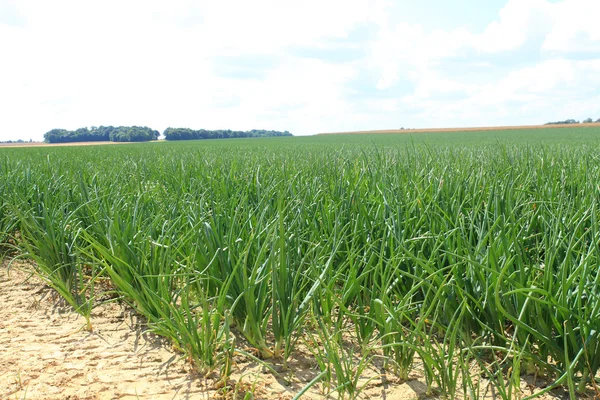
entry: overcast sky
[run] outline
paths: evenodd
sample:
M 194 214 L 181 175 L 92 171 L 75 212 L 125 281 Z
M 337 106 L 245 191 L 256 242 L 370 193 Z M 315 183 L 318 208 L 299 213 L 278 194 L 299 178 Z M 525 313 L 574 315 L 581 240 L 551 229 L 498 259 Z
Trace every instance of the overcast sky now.
M 106 125 L 147 125 L 162 132 L 168 126 L 213 129 L 276 129 L 304 135 L 320 132 L 374 129 L 538 124 L 553 120 L 600 118 L 600 0 L 392 0 L 310 0 L 196 1 L 110 0 L 96 1 L 0 0 L 0 139 L 41 139 L 48 129 Z

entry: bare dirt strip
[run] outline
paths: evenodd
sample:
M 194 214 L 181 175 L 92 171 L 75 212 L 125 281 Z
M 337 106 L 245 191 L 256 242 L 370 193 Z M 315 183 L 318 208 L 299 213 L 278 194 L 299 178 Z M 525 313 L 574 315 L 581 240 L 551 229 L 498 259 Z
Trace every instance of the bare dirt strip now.
M 93 313 L 94 332 L 84 331 L 85 320 L 69 308 L 62 305 L 53 291 L 21 268 L 12 269 L 9 275 L 3 266 L 0 272 L 0 399 L 137 399 L 208 398 L 209 393 L 199 378 L 194 379 L 187 368 L 162 340 L 143 329 L 134 315 L 115 303 L 101 306 Z
M 92 314 L 93 332 L 85 331 L 85 320 L 62 302 L 53 290 L 31 274 L 31 266 L 24 264 L 9 269 L 5 260 L 0 266 L 0 399 L 81 400 L 128 399 L 244 399 L 246 394 L 252 394 L 247 398 L 290 400 L 319 372 L 308 351 L 290 362 L 290 370 L 285 380 L 276 377 L 262 366 L 241 356 L 234 357 L 235 369 L 230 381 L 224 384 L 214 376 L 201 376 L 163 340 L 147 331 L 142 320 L 125 307 L 114 302 L 97 306 Z M 386 375 L 378 368 L 368 368 L 360 379 L 363 390 L 358 398 L 398 400 L 425 398 L 426 386 L 422 375 L 415 373 L 405 382 Z M 309 399 L 326 398 L 321 385 L 317 385 L 302 398 Z M 523 381 L 523 394 L 528 395 L 540 388 Z M 566 398 L 563 391 L 540 399 Z M 491 400 L 497 397 L 490 391 L 482 397 Z
M 133 142 L 123 142 L 101 141 L 93 141 L 91 142 L 80 142 L 58 143 L 31 142 L 29 142 L 0 143 L 0 148 L 18 148 L 41 147 L 60 147 L 83 146 L 106 145 L 130 144 Z
M 412 129 L 399 129 L 381 130 L 359 131 L 321 133 L 318 135 L 347 134 L 402 134 L 425 133 L 463 132 L 490 131 L 524 130 L 533 129 L 556 129 L 593 127 L 600 128 L 600 123 L 582 123 L 578 124 L 543 125 L 504 126 L 486 127 L 473 127 L 451 128 L 434 128 Z
M 143 321 L 125 307 L 114 303 L 97 306 L 92 315 L 93 332 L 86 331 L 84 319 L 62 303 L 54 291 L 31 274 L 31 266 L 21 265 L 8 269 L 5 260 L 0 269 L 0 399 L 82 400 L 127 399 L 243 399 L 248 392 L 256 399 L 291 399 L 318 373 L 313 362 L 304 357 L 293 360 L 289 382 L 278 379 L 258 363 L 236 356 L 235 371 L 226 386 L 214 376 L 201 376 L 163 340 L 145 329 Z M 379 380 L 367 386 L 362 398 L 418 399 L 425 388 L 424 383 L 416 379 L 401 385 L 393 380 Z M 316 389 L 302 398 L 312 399 L 323 398 L 322 392 Z M 364 376 L 365 383 L 372 379 L 372 373 Z

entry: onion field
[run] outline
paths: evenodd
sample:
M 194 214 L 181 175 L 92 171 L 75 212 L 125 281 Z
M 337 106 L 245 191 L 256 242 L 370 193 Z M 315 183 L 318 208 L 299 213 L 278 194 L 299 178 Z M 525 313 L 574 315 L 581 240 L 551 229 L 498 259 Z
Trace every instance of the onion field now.
M 366 367 L 376 364 L 382 372 L 408 381 L 414 373 L 423 376 L 430 394 L 446 398 L 482 398 L 492 390 L 501 399 L 521 397 L 522 380 L 531 375 L 544 382 L 532 397 L 560 387 L 573 399 L 594 390 L 600 361 L 600 127 L 527 131 L 406 135 L 339 135 L 298 138 L 216 140 L 112 146 L 0 149 L 0 241 L 6 257 L 32 259 L 38 272 L 94 329 L 93 308 L 101 301 L 123 301 L 144 317 L 152 330 L 167 339 L 202 374 L 217 374 L 225 380 L 235 369 L 234 356 L 260 360 L 268 372 L 282 378 L 294 372 L 288 365 L 302 350 L 314 361 L 314 375 L 297 397 L 312 391 L 341 398 L 359 397 L 364 383 L 360 378 Z

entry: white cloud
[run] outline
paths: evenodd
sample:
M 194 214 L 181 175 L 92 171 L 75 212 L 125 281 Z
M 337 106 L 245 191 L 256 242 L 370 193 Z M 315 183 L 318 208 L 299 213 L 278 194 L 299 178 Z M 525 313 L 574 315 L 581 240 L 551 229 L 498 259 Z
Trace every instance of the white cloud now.
M 490 23 L 483 33 L 474 36 L 472 40 L 473 46 L 479 51 L 485 53 L 495 53 L 508 51 L 517 49 L 525 44 L 530 38 L 546 28 L 549 22 L 549 9 L 552 5 L 545 0 L 510 0 L 503 9 L 499 12 L 499 19 Z
M 564 53 L 573 52 L 588 52 L 597 55 L 600 51 L 600 24 L 597 17 L 600 13 L 600 3 L 596 0 L 572 0 L 558 3 L 553 6 L 553 14 L 554 24 L 552 28 L 545 38 L 542 49 L 549 52 L 560 52 Z
M 344 38 L 358 25 L 379 18 L 383 6 L 380 1 L 352 0 L 285 2 L 272 0 L 205 2 L 178 0 L 167 3 L 160 1 L 107 1 L 100 3 L 61 0 L 53 2 L 28 0 L 18 3 L 18 12 L 25 17 L 24 26 L 16 27 L 0 24 L 0 35 L 8 62 L 0 63 L 0 103 L 4 111 L 2 139 L 32 136 L 39 139 L 44 132 L 55 127 L 73 128 L 101 124 L 147 124 L 162 130 L 170 125 L 197 127 L 248 128 L 279 128 L 313 134 L 309 121 L 300 121 L 313 116 L 324 119 L 326 115 L 345 112 L 344 83 L 356 75 L 353 67 L 329 65 L 325 62 L 296 59 L 286 54 L 286 49 L 295 46 L 318 46 L 326 39 Z M 217 57 L 232 55 L 239 60 L 248 59 L 262 54 L 270 55 L 276 62 L 264 67 L 264 77 L 259 80 L 228 79 L 219 74 Z M 294 117 L 297 125 L 289 126 L 277 111 L 289 108 L 305 116 Z
M 272 0 L 264 0 L 248 2 L 227 0 L 216 2 L 204 2 L 200 8 L 205 22 L 201 31 L 211 37 L 210 43 L 216 50 L 227 49 L 234 51 L 259 52 L 275 51 L 292 45 L 311 45 L 326 37 L 344 38 L 359 23 L 373 21 L 379 3 L 360 0 L 332 0 L 325 2 L 317 0 L 307 0 L 299 2 Z
M 434 98 L 429 99 L 410 96 L 404 99 L 405 107 L 413 107 L 422 111 L 418 116 L 420 126 L 436 126 L 437 121 L 444 121 L 441 126 L 478 126 L 514 124 L 532 124 L 571 118 L 583 118 L 587 116 L 596 116 L 600 111 L 597 106 L 600 95 L 594 88 L 600 87 L 600 60 L 580 61 L 561 59 L 542 62 L 533 66 L 515 70 L 503 78 L 485 85 L 472 87 L 469 94 L 449 102 Z
M 398 95 L 402 100 L 397 109 L 413 110 L 415 126 L 442 126 L 446 124 L 453 126 L 484 124 L 539 123 L 565 113 L 561 109 L 580 108 L 582 113 L 599 114 L 597 106 L 579 101 L 580 97 L 590 96 L 590 88 L 599 87 L 600 39 L 600 26 L 595 18 L 600 11 L 600 3 L 596 0 L 567 0 L 560 2 L 545 0 L 510 0 L 501 10 L 496 21 L 491 21 L 483 31 L 475 32 L 460 28 L 448 31 L 426 31 L 418 24 L 397 23 L 384 25 L 372 46 L 370 55 L 379 74 L 378 89 L 390 92 L 399 82 L 412 82 L 413 90 Z M 576 58 L 583 52 L 589 53 L 587 62 Z M 578 104 L 574 108 L 566 104 Z M 498 65 L 493 60 L 501 60 Z
M 386 89 L 391 87 L 404 77 L 413 80 L 420 80 L 423 73 L 439 64 L 440 60 L 456 56 L 460 50 L 473 40 L 472 35 L 464 28 L 459 28 L 449 32 L 438 30 L 431 32 L 425 32 L 419 24 L 400 23 L 391 28 L 387 27 L 382 29 L 373 44 L 369 56 L 372 63 L 381 70 L 381 77 L 377 84 L 378 89 Z
M 190 0 L 108 1 L 100 2 L 23 0 L 10 2 L 10 13 L 18 24 L 0 17 L 0 41 L 4 61 L 0 65 L 0 106 L 3 115 L 0 139 L 40 137 L 45 131 L 57 127 L 71 128 L 103 124 L 144 124 L 160 129 L 172 126 L 243 129 L 260 128 L 286 129 L 302 134 L 331 130 L 385 128 L 382 124 L 409 126 L 410 122 L 398 122 L 399 113 L 415 125 L 473 124 L 483 118 L 509 124 L 513 115 L 536 122 L 546 114 L 559 111 L 557 91 L 561 93 L 563 106 L 568 101 L 583 107 L 577 93 L 599 83 L 600 26 L 595 20 L 600 4 L 597 0 L 509 0 L 489 26 L 479 32 L 460 27 L 449 30 L 427 30 L 419 23 L 404 21 L 401 14 L 391 14 L 387 0 L 344 0 L 295 2 L 276 0 L 200 2 Z M 292 48 L 331 50 L 350 48 L 366 51 L 362 59 L 336 63 L 293 55 Z M 231 61 L 233 70 L 258 59 L 249 77 L 230 77 L 222 70 Z M 367 26 L 373 34 L 354 41 L 355 29 Z M 576 61 L 584 53 L 588 61 Z

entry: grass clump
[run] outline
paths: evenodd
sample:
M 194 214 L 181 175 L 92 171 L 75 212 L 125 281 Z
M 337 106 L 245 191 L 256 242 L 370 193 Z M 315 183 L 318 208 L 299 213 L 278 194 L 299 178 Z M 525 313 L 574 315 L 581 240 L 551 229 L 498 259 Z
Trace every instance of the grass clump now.
M 532 372 L 551 383 L 545 391 L 562 385 L 575 398 L 596 382 L 600 364 L 599 231 L 597 139 L 591 136 L 568 142 L 473 142 L 446 139 L 437 144 L 389 136 L 353 136 L 344 143 L 325 138 L 161 144 L 87 148 L 12 149 L 1 152 L 0 241 L 19 235 L 18 248 L 37 262 L 39 272 L 76 309 L 89 318 L 96 297 L 95 281 L 108 280 L 117 295 L 146 317 L 154 331 L 166 337 L 203 373 L 220 372 L 226 382 L 236 353 L 261 358 L 285 372 L 300 343 L 314 343 L 311 353 L 318 370 L 310 384 L 354 399 L 366 384 L 360 377 L 365 370 L 376 364 L 405 382 L 415 370 L 425 376 L 429 391 L 449 398 L 482 396 L 490 386 L 503 398 L 521 397 L 522 377 Z

